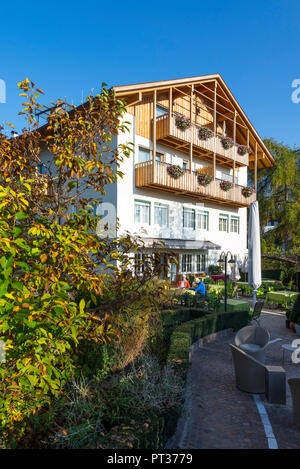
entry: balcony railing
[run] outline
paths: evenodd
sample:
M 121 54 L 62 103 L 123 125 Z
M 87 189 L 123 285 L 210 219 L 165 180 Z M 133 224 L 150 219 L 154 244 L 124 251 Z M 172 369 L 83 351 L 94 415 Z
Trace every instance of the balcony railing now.
M 136 187 L 145 187 L 172 192 L 173 193 L 191 197 L 195 200 L 201 200 L 214 201 L 220 203 L 241 207 L 246 207 L 257 198 L 255 193 L 248 197 L 244 197 L 242 193 L 243 186 L 236 185 L 227 191 L 221 190 L 219 179 L 212 180 L 207 186 L 203 186 L 198 183 L 198 173 L 187 170 L 178 178 L 176 179 L 167 172 L 168 163 L 155 162 L 153 167 L 153 161 L 147 161 L 145 162 L 136 164 L 135 175 Z
M 191 126 L 185 130 L 182 130 L 177 127 L 175 123 L 175 116 L 173 115 L 170 120 L 169 115 L 165 114 L 156 118 L 156 130 L 157 140 L 168 145 L 173 141 L 179 141 L 188 143 L 192 142 L 194 150 L 198 149 L 207 154 L 216 152 L 216 156 L 220 163 L 228 161 L 232 162 L 235 160 L 237 166 L 249 166 L 249 154 L 241 155 L 238 152 L 238 144 L 235 144 L 231 149 L 225 149 L 222 144 L 221 140 L 222 136 L 217 135 L 205 140 L 199 138 L 199 132 L 200 126 L 193 122 Z M 201 157 L 201 151 L 199 155 Z

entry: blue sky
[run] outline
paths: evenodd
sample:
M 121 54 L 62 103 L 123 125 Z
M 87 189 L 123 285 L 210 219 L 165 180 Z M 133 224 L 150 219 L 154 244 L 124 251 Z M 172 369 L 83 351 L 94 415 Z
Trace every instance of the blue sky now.
M 273 137 L 288 144 L 300 146 L 300 104 L 293 104 L 291 98 L 291 82 L 300 77 L 299 21 L 300 13 L 300 1 L 263 0 L 247 2 L 219 0 L 211 1 L 185 1 L 119 2 L 83 1 L 22 2 L 15 0 L 11 5 L 7 2 L 1 4 L 1 22 L 0 29 L 1 47 L 0 78 L 6 82 L 6 104 L 0 103 L 0 122 L 6 121 L 14 123 L 19 130 L 23 122 L 17 115 L 20 103 L 16 83 L 27 76 L 46 92 L 41 102 L 46 104 L 61 96 L 79 105 L 82 94 L 86 96 L 92 88 L 99 89 L 103 80 L 110 85 L 117 85 L 200 75 L 214 73 L 220 73 L 262 137 Z

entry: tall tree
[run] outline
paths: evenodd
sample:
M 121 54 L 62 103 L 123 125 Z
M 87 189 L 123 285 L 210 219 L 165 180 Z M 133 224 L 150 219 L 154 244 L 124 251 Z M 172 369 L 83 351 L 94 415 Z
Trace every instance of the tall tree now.
M 280 250 L 289 251 L 297 249 L 300 245 L 300 175 L 299 150 L 278 142 L 274 138 L 269 139 L 265 139 L 265 143 L 275 159 L 276 167 L 264 169 L 258 171 L 258 198 L 260 209 L 260 214 L 263 243 L 263 247 L 269 251 Z M 274 222 L 274 228 L 269 231 L 265 231 L 266 224 L 270 221 Z

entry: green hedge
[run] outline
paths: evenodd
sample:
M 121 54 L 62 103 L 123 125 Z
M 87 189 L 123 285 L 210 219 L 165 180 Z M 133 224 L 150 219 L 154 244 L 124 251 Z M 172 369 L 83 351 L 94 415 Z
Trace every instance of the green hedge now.
M 187 365 L 189 360 L 189 349 L 192 344 L 201 338 L 225 329 L 231 328 L 237 330 L 247 325 L 249 320 L 249 313 L 246 311 L 236 311 L 234 312 L 214 313 L 188 321 L 175 328 L 170 337 L 170 346 L 167 361 Z
M 184 322 L 200 317 L 202 317 L 208 314 L 208 312 L 204 310 L 200 309 L 196 307 L 185 307 L 183 306 L 175 309 L 161 310 L 161 319 L 163 327 L 166 328 L 172 326 L 176 326 Z

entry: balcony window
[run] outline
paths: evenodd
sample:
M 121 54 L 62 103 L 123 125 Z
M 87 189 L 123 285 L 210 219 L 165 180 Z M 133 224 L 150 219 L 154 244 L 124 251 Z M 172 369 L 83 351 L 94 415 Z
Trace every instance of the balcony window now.
M 164 154 L 162 153 L 158 153 L 157 151 L 156 156 L 156 162 L 159 162 L 160 163 L 164 161 Z
M 241 218 L 232 216 L 231 218 L 230 225 L 230 231 L 234 233 L 238 233 L 239 235 L 240 229 L 240 219 Z
M 209 213 L 206 211 L 199 211 L 197 214 L 197 227 L 198 229 L 207 230 L 209 229 Z
M 135 223 L 151 224 L 150 223 L 150 202 L 136 200 L 135 203 L 135 210 L 134 215 Z
M 194 230 L 195 228 L 195 210 L 193 209 L 184 208 L 183 211 L 183 227 L 186 228 L 190 228 Z
M 139 147 L 138 158 L 138 162 L 140 163 L 148 161 L 152 160 L 151 159 L 151 154 L 149 149 L 144 149 L 146 148 Z
M 182 257 L 181 269 L 182 273 L 191 273 L 192 271 L 192 255 L 190 254 L 183 254 Z
M 158 117 L 164 115 L 168 113 L 168 109 L 163 106 L 159 105 L 157 105 L 156 108 L 156 117 Z
M 168 205 L 167 205 L 156 203 L 154 207 L 154 220 L 155 224 L 157 224 L 161 227 L 168 227 L 169 223 L 169 209 Z
M 220 214 L 219 217 L 219 231 L 228 232 L 229 224 L 229 216 L 225 214 Z
M 183 169 L 187 170 L 189 167 L 189 162 L 187 160 L 183 160 L 182 167 Z

